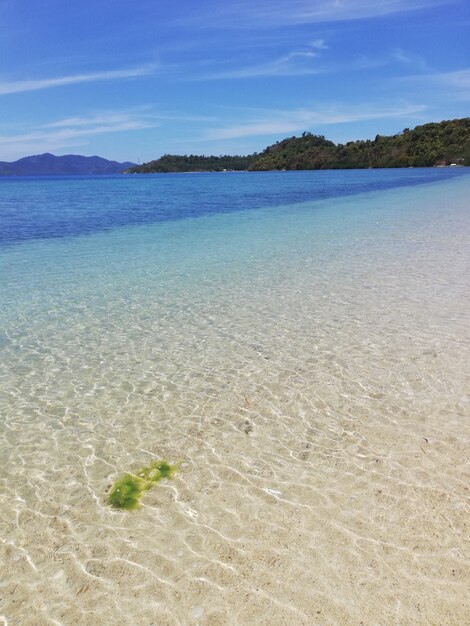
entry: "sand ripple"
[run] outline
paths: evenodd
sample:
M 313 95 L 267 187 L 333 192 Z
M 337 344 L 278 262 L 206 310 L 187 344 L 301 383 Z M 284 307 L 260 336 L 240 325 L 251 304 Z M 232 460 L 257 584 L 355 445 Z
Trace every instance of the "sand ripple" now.
M 469 463 L 469 261 L 464 246 L 470 227 L 444 205 L 441 196 L 430 220 L 398 225 L 394 220 L 354 239 L 318 242 L 308 227 L 290 232 L 274 224 L 268 234 L 286 239 L 275 255 L 261 252 L 253 238 L 253 257 L 221 267 L 217 263 L 161 278 L 151 272 L 151 246 L 127 275 L 125 251 L 119 279 L 77 276 L 66 283 L 58 270 L 54 291 L 32 288 L 27 295 L 12 294 L 0 346 L 2 356 L 0 542 L 3 576 L 0 622 L 11 625 L 92 624 L 149 625 L 287 625 L 464 624 L 470 622 Z M 146 493 L 140 512 L 114 512 L 106 503 L 107 488 L 122 471 L 144 465 L 156 457 L 182 463 L 175 478 Z

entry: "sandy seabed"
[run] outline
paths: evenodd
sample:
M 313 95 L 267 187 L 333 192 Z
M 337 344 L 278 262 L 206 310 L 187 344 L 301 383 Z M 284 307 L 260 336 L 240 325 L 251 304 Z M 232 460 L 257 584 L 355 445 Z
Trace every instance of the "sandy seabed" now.
M 413 212 L 402 223 L 390 216 L 369 232 L 312 247 L 310 229 L 282 233 L 286 245 L 275 254 L 257 257 L 255 243 L 250 260 L 192 276 L 190 290 L 178 275 L 157 282 L 145 259 L 134 259 L 131 273 L 112 278 L 121 284 L 65 283 L 60 276 L 45 305 L 42 288 L 10 301 L 2 344 L 0 547 L 2 566 L 0 624 L 32 626 L 67 625 L 323 625 L 462 625 L 470 623 L 470 450 L 469 249 L 470 221 L 461 183 L 458 194 L 451 189 L 389 192 L 387 202 L 433 202 L 428 220 Z M 118 476 L 157 457 L 181 463 L 175 477 L 146 493 L 141 510 L 129 513 L 112 510 L 106 500 L 107 489 Z M 379 194 L 351 200 L 374 207 Z

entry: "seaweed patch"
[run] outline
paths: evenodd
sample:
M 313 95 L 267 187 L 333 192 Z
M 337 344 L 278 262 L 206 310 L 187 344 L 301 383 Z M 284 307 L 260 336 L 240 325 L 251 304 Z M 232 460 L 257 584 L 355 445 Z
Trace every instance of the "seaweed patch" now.
M 109 504 L 115 508 L 129 510 L 133 510 L 140 507 L 140 500 L 145 492 L 152 488 L 157 483 L 164 478 L 171 478 L 178 466 L 171 465 L 166 460 L 154 461 L 147 466 L 140 469 L 133 473 L 127 473 L 113 483 L 109 496 Z

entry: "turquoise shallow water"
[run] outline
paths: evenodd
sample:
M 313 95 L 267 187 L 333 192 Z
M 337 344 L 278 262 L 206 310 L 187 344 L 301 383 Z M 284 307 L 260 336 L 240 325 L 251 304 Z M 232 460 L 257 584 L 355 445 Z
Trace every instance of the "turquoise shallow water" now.
M 465 170 L 408 170 L 379 172 L 309 172 L 88 179 L 0 180 L 5 240 L 0 251 L 2 302 L 0 333 L 1 415 L 0 453 L 3 463 L 0 516 L 1 550 L 6 573 L 0 611 L 9 624 L 359 624 L 463 624 L 470 611 L 465 596 L 470 574 L 467 555 L 469 408 L 469 177 Z M 113 512 L 105 502 L 108 485 L 123 472 L 162 457 L 182 463 L 175 479 L 146 494 L 142 510 L 131 514 Z

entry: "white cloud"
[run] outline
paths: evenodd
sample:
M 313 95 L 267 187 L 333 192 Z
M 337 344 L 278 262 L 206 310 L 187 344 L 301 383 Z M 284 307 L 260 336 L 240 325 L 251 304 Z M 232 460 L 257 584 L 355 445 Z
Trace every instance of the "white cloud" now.
M 389 65 L 393 61 L 398 60 L 395 55 L 369 57 L 365 55 L 358 55 L 341 62 L 336 61 L 332 62 L 322 61 L 319 57 L 320 53 L 309 49 L 291 52 L 281 57 L 269 62 L 211 73 L 195 75 L 185 80 L 198 81 L 229 79 L 244 79 L 264 76 L 277 77 L 328 74 L 338 72 L 361 71 Z
M 319 38 L 311 42 L 311 47 L 318 50 L 325 50 L 329 48 L 329 46 L 325 44 L 325 39 L 323 39 Z
M 421 57 L 415 54 L 411 54 L 407 52 L 400 48 L 394 49 L 391 54 L 391 59 L 399 62 L 407 66 L 411 66 L 416 70 L 422 71 L 426 70 L 427 66 L 426 61 Z
M 303 131 L 315 125 L 328 125 L 395 117 L 404 117 L 422 112 L 426 107 L 422 105 L 399 104 L 393 107 L 332 107 L 322 110 L 309 110 L 303 109 L 288 111 L 263 111 L 258 118 L 247 123 L 234 125 L 213 129 L 207 133 L 205 139 L 214 141 L 226 139 L 230 139 L 253 136 L 274 135 L 283 133 Z
M 204 75 L 197 77 L 192 77 L 197 80 L 239 79 L 265 76 L 294 76 L 314 74 L 320 73 L 322 70 L 312 65 L 312 60 L 318 56 L 318 53 L 309 48 L 302 50 L 295 50 L 269 62 L 262 63 L 231 70 L 227 70 Z
M 420 89 L 427 88 L 431 89 L 435 91 L 437 86 L 439 89 L 438 93 L 445 93 L 446 98 L 452 98 L 465 101 L 470 99 L 470 68 L 466 68 L 459 70 L 407 77 L 405 80 L 411 82 Z
M 449 84 L 454 87 L 458 89 L 463 89 L 465 90 L 470 89 L 470 68 L 467 69 L 452 71 L 451 72 L 435 74 L 432 78 L 445 83 Z
M 82 74 L 69 75 L 60 77 L 39 79 L 16 81 L 0 81 L 0 95 L 12 94 L 47 89 L 67 85 L 91 82 L 133 78 L 150 74 L 155 70 L 154 66 L 146 66 L 129 69 L 114 70 Z
M 144 110 L 130 110 L 132 111 L 104 112 L 88 116 L 69 118 L 41 125 L 36 129 L 20 134 L 0 135 L 0 143 L 2 147 L 2 159 L 13 159 L 26 154 L 64 149 L 74 146 L 87 144 L 87 138 L 98 135 L 153 128 L 159 125 L 157 120 L 149 113 Z
M 283 0 L 240 0 L 230 3 L 216 3 L 211 0 L 198 3 L 199 17 L 189 16 L 189 21 L 198 20 L 201 25 L 212 27 L 252 28 L 253 26 L 267 27 L 363 19 L 411 11 L 442 4 L 448 4 L 450 0 L 291 0 L 287 2 Z
M 466 68 L 459 70 L 455 70 L 448 72 L 438 72 L 423 74 L 418 74 L 396 79 L 394 82 L 399 84 L 401 89 L 405 84 L 411 93 L 417 93 L 430 97 L 434 102 L 445 101 L 450 105 L 454 102 L 467 102 L 470 98 L 470 68 Z
M 131 118 L 131 114 L 124 112 L 116 113 L 112 112 L 110 113 L 104 113 L 80 117 L 72 117 L 63 119 L 43 125 L 43 128 L 81 128 L 100 127 L 100 125 L 107 127 L 113 125 L 119 125 L 127 123 Z
M 124 124 L 130 121 L 138 120 L 142 123 L 148 123 L 164 121 L 176 121 L 207 122 L 214 121 L 213 117 L 206 116 L 190 115 L 175 113 L 170 114 L 156 111 L 150 106 L 143 106 L 134 108 L 129 111 L 119 111 L 97 112 L 89 115 L 66 118 L 43 125 L 42 128 L 90 127 L 104 125 L 108 126 Z
M 91 139 L 95 136 L 156 128 L 161 126 L 168 121 L 188 123 L 193 127 L 195 123 L 205 124 L 214 122 L 214 118 L 209 116 L 202 116 L 173 112 L 169 113 L 157 111 L 150 104 L 125 110 L 118 110 L 94 111 L 82 116 L 74 116 L 56 120 L 42 124 L 26 132 L 14 134 L 0 134 L 1 160 L 14 160 L 26 154 L 32 154 L 68 150 L 73 147 L 89 145 Z

